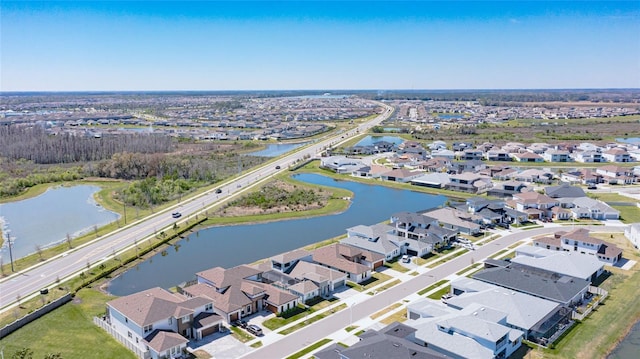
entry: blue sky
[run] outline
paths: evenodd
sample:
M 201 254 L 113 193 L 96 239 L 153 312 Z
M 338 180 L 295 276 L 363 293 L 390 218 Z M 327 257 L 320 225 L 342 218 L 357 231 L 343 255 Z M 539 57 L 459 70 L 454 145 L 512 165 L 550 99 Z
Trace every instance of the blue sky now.
M 327 89 L 507 89 L 542 88 L 640 88 L 640 1 L 351 1 L 228 1 L 161 2 L 147 1 L 2 1 L 0 5 L 0 91 L 210 90 Z

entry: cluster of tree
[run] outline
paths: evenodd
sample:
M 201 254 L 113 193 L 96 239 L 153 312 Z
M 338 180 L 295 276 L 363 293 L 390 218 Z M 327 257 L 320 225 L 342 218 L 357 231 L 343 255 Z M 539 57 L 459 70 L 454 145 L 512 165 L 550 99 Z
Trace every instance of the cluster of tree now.
M 227 207 L 232 207 L 236 206 L 243 207 L 258 207 L 264 210 L 281 206 L 292 207 L 321 203 L 326 200 L 326 195 L 323 195 L 322 191 L 313 189 L 303 189 L 296 186 L 291 190 L 287 190 L 281 183 L 275 182 L 264 186 L 260 191 L 250 193 L 237 200 L 230 202 Z
M 3 176 L 0 181 L 0 197 L 5 197 L 18 195 L 27 188 L 40 184 L 58 182 L 78 180 L 84 177 L 84 176 L 80 167 L 69 168 L 65 168 L 53 167 L 55 168 L 50 168 L 45 171 L 40 171 L 31 173 L 22 177 L 12 177 L 10 178 Z
M 155 177 L 161 179 L 187 179 L 206 182 L 214 182 L 226 177 L 244 168 L 252 167 L 264 161 L 262 157 L 248 156 L 241 156 L 231 152 L 204 154 L 198 156 L 186 155 L 169 155 L 160 153 L 148 154 L 122 152 L 114 154 L 111 159 L 85 165 L 84 169 L 85 175 L 118 179 L 133 180 Z
M 192 190 L 194 188 L 201 184 L 193 180 L 167 178 L 159 179 L 156 177 L 151 177 L 146 179 L 133 182 L 128 187 L 117 194 L 118 200 L 128 205 L 143 208 L 148 208 L 166 202 Z
M 172 150 L 172 140 L 169 136 L 142 134 L 138 134 L 111 136 L 105 136 L 101 138 L 95 138 L 91 136 L 75 136 L 70 134 L 50 135 L 40 126 L 29 127 L 11 126 L 0 126 L 0 156 L 13 160 L 20 159 L 30 160 L 39 164 L 56 164 L 103 160 L 109 158 L 119 152 L 156 153 L 165 153 Z

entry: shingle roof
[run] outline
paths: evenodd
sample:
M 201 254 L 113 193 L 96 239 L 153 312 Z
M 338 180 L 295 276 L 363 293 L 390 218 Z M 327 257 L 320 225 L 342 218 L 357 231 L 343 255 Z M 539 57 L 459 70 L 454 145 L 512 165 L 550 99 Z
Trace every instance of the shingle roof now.
M 554 275 L 549 276 L 521 268 L 489 268 L 473 274 L 473 278 L 516 291 L 529 294 L 554 301 L 560 303 L 568 303 L 589 285 L 588 280 L 567 276 Z
M 313 260 L 318 263 L 332 267 L 348 273 L 359 274 L 365 273 L 371 269 L 368 266 L 348 260 L 344 256 L 352 257 L 364 252 L 364 250 L 355 247 L 338 244 L 334 244 L 329 246 L 318 248 L 313 253 Z
M 188 343 L 188 339 L 185 338 L 179 334 L 169 331 L 163 331 L 155 330 L 144 339 L 148 344 L 148 346 L 152 349 L 157 353 L 160 353 L 177 346 Z
M 141 327 L 172 317 L 181 317 L 193 313 L 193 309 L 198 306 L 203 305 L 211 301 L 204 298 L 190 299 L 180 295 L 171 293 L 161 288 L 157 287 L 130 295 L 115 299 L 106 304 L 116 310 Z

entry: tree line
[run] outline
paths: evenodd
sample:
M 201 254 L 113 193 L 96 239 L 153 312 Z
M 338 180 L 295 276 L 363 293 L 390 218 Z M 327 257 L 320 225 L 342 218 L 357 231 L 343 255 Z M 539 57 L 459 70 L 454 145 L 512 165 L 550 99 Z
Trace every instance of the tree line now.
M 137 134 L 110 136 L 104 136 L 98 139 L 91 136 L 78 136 L 67 133 L 56 135 L 50 135 L 41 126 L 27 127 L 9 125 L 0 127 L 0 156 L 13 160 L 23 159 L 31 161 L 37 164 L 58 164 L 104 160 L 110 158 L 115 154 L 120 152 L 151 153 L 166 153 L 171 151 L 173 147 L 172 140 L 169 136 L 148 134 Z

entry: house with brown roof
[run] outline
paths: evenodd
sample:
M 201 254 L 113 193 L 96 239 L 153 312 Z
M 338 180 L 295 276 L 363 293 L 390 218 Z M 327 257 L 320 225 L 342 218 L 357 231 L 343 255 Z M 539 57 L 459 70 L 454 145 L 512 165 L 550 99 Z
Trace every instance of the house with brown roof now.
M 190 339 L 200 339 L 219 330 L 222 323 L 222 318 L 214 313 L 212 299 L 202 296 L 189 297 L 178 293 L 172 293 L 164 289 L 156 287 L 107 302 L 106 314 L 101 325 L 120 342 L 143 358 L 176 358 L 182 356 Z
M 373 270 L 383 265 L 384 259 L 383 255 L 359 248 L 338 243 L 323 247 L 314 250 L 312 258 L 314 262 L 329 268 L 334 269 L 347 274 L 347 279 L 352 282 L 359 283 L 370 278 Z
M 513 195 L 513 200 L 515 204 L 515 209 L 522 212 L 528 213 L 530 219 L 552 218 L 552 214 L 551 209 L 554 207 L 559 206 L 559 201 L 548 196 L 537 192 L 521 192 Z
M 263 271 L 246 265 L 242 265 L 226 269 L 217 267 L 196 273 L 197 283 L 180 289 L 188 296 L 202 296 L 213 299 L 213 310 L 229 323 L 263 310 L 267 310 L 278 313 L 291 309 L 300 303 L 300 298 L 284 290 L 272 286 L 263 282 L 262 277 Z
M 530 152 L 525 152 L 521 153 L 511 153 L 511 157 L 516 161 L 521 162 L 542 162 L 544 161 L 543 157 L 537 154 Z

